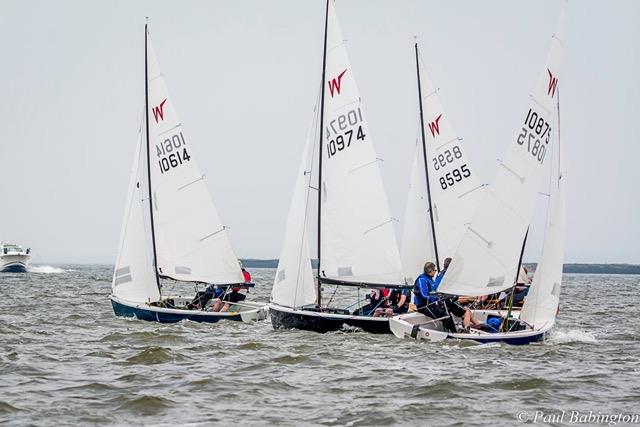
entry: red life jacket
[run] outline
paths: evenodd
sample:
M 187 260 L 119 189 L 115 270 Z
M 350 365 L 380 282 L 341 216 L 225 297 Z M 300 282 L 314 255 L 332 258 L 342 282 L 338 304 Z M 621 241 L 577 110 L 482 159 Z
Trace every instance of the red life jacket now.
M 249 272 L 244 269 L 242 269 L 242 271 L 244 278 L 245 283 L 250 283 L 251 281 L 251 276 Z

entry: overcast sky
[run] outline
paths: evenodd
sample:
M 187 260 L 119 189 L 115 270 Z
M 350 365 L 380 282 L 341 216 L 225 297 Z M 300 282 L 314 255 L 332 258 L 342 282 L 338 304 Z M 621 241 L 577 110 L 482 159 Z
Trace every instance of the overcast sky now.
M 149 16 L 153 44 L 175 106 L 189 138 L 239 257 L 271 258 L 279 255 L 294 180 L 317 93 L 321 72 L 324 0 L 116 1 L 0 1 L 0 43 L 2 47 L 0 126 L 0 240 L 10 240 L 33 248 L 33 262 L 113 262 L 116 253 L 133 152 L 143 106 L 144 16 Z M 560 0 L 523 1 L 337 0 L 336 7 L 373 135 L 393 217 L 403 219 L 417 124 L 417 101 L 413 38 L 417 34 L 431 78 L 440 89 L 441 99 L 484 182 L 491 182 L 498 159 L 513 138 L 545 59 L 560 8 Z M 568 189 L 568 230 L 565 262 L 640 262 L 640 196 L 640 130 L 638 117 L 640 92 L 640 1 L 571 1 L 567 14 L 566 61 L 560 83 L 562 98 L 562 130 L 566 153 Z M 532 238 L 526 259 L 535 262 L 540 249 L 540 239 Z

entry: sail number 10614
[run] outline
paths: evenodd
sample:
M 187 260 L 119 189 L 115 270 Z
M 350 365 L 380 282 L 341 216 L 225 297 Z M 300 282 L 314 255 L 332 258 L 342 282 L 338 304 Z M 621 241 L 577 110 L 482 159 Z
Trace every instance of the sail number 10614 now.
M 169 171 L 170 169 L 175 168 L 190 160 L 190 156 L 187 151 L 186 144 L 183 134 L 180 132 L 168 138 L 167 138 L 156 145 L 156 152 L 159 159 L 158 163 L 162 174 Z

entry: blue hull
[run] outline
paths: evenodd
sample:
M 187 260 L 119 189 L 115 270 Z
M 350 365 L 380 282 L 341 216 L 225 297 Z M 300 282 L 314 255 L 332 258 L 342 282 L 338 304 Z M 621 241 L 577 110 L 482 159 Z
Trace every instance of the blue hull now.
M 479 342 L 484 344 L 498 342 L 507 344 L 512 345 L 526 345 L 535 342 L 541 341 L 544 339 L 545 333 L 542 333 L 529 336 L 512 338 L 490 339 L 481 339 L 473 338 L 474 341 Z
M 0 272 L 19 273 L 23 273 L 27 272 L 26 266 L 22 264 L 13 264 L 15 265 L 10 265 L 3 268 Z
M 216 323 L 221 320 L 241 321 L 241 315 L 228 316 L 230 315 L 217 316 L 198 314 L 198 312 L 186 310 L 184 314 L 180 313 L 172 313 L 159 311 L 155 311 L 139 307 L 133 307 L 111 300 L 113 309 L 116 316 L 123 317 L 134 317 L 143 320 L 164 323 L 175 323 L 184 320 L 189 320 L 197 322 L 210 323 Z

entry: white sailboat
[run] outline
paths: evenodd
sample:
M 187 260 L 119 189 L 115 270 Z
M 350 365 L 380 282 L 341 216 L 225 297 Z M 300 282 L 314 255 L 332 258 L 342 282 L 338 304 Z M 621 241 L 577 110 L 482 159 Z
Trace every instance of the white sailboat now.
M 482 201 L 461 241 L 438 291 L 450 295 L 466 295 L 479 296 L 502 291 L 513 287 L 520 269 L 523 246 L 534 211 L 536 199 L 544 173 L 545 160 L 552 157 L 551 121 L 557 97 L 562 49 L 563 8 L 557 30 L 553 38 L 547 61 L 515 137 L 500 165 L 492 186 L 486 189 Z M 485 342 L 502 341 L 513 344 L 523 344 L 541 339 L 554 324 L 562 273 L 562 260 L 564 249 L 564 183 L 562 165 L 559 161 L 557 168 L 557 185 L 551 189 L 549 213 L 542 258 L 518 321 L 509 319 L 503 322 L 499 333 L 471 329 L 465 333 L 449 333 L 444 331 L 439 323 L 417 313 L 397 317 L 391 320 L 391 329 L 396 336 L 435 341 L 450 337 Z M 479 311 L 475 315 L 484 321 L 491 317 L 490 313 Z M 558 159 L 562 159 L 558 137 Z
M 345 324 L 360 327 L 367 331 L 389 333 L 388 319 L 360 314 L 360 288 L 382 288 L 405 287 L 399 252 L 371 135 L 332 1 L 328 0 L 326 10 L 324 52 L 320 109 L 320 125 L 318 143 L 318 213 L 317 217 L 318 255 L 318 275 L 314 284 L 309 256 L 306 223 L 310 174 L 306 174 L 306 161 L 311 145 L 309 141 L 299 172 L 288 220 L 287 230 L 272 293 L 270 313 L 274 328 L 296 328 L 322 332 L 339 329 Z M 334 291 L 341 298 L 350 291 L 357 295 L 353 306 L 331 307 L 323 298 L 322 286 L 335 286 Z
M 420 138 L 416 147 L 412 170 L 410 187 L 405 215 L 402 244 L 402 261 L 408 283 L 413 283 L 418 275 L 422 273 L 426 261 L 433 261 L 440 271 L 444 258 L 453 256 L 468 225 L 480 202 L 484 188 L 466 152 L 466 145 L 454 130 L 451 119 L 444 110 L 438 95 L 439 89 L 434 86 L 428 75 L 416 42 L 415 51 L 420 111 Z
M 11 243 L 5 242 L 0 244 L 0 272 L 25 272 L 27 271 L 30 258 L 30 248 L 25 249 L 21 246 Z
M 142 129 L 135 152 L 128 197 L 123 221 L 119 251 L 115 267 L 110 298 L 116 315 L 162 322 L 174 322 L 185 319 L 206 322 L 215 322 L 221 319 L 242 320 L 266 319 L 266 306 L 249 302 L 233 304 L 228 312 L 207 312 L 205 301 L 199 299 L 196 310 L 190 299 L 163 294 L 161 280 L 168 279 L 195 284 L 208 284 L 207 292 L 197 294 L 197 298 L 207 295 L 209 300 L 214 292 L 224 294 L 232 287 L 252 287 L 252 283 L 246 283 L 238 261 L 206 186 L 204 176 L 198 167 L 193 154 L 193 149 L 174 108 L 148 38 L 148 31 L 145 25 L 145 144 L 142 144 Z M 142 184 L 146 178 L 147 190 Z

